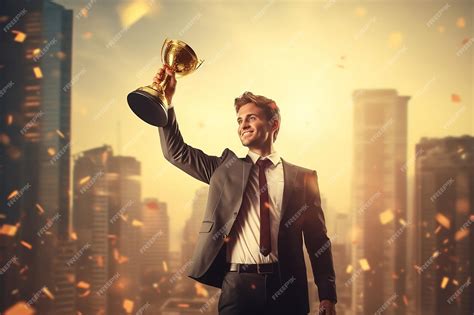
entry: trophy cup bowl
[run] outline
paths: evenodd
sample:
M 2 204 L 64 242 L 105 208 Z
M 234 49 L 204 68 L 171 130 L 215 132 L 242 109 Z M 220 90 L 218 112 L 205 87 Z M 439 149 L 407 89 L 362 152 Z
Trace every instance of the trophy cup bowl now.
M 139 88 L 128 94 L 127 101 L 132 111 L 141 119 L 147 123 L 158 127 L 162 127 L 166 125 L 168 120 L 167 110 L 169 105 L 164 93 L 167 82 L 168 75 L 165 71 L 164 77 L 159 85 L 154 82 L 150 85 Z M 191 47 L 184 42 L 179 40 L 175 40 L 165 39 L 161 51 L 161 55 L 162 63 L 166 65 L 175 73 L 176 77 L 181 77 L 190 74 L 200 67 L 203 61 L 198 59 L 196 54 Z

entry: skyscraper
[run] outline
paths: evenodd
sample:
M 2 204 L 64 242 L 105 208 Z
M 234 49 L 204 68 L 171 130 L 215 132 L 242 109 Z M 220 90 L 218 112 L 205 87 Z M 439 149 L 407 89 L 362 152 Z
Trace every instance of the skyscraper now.
M 406 224 L 406 173 L 400 170 L 406 162 L 407 124 L 407 103 L 410 97 L 398 95 L 395 89 L 376 89 L 374 90 L 358 90 L 353 93 L 354 115 L 353 143 L 354 147 L 352 189 L 353 224 L 357 237 L 352 252 L 352 308 L 354 314 L 370 314 L 383 309 L 384 314 L 405 314 L 405 307 L 407 300 L 405 293 L 406 268 L 405 264 L 406 234 L 396 235 L 397 231 Z
M 74 251 L 74 245 L 70 238 L 70 148 L 71 144 L 70 123 L 71 68 L 72 22 L 72 12 L 50 1 L 19 1 L 8 0 L 0 2 L 0 10 L 2 35 L 0 39 L 0 122 L 0 199 L 8 207 L 2 207 L 1 224 L 17 225 L 18 233 L 3 240 L 2 251 L 17 255 L 19 262 L 5 279 L 8 283 L 2 283 L 1 310 L 20 300 L 26 301 L 41 314 L 69 314 L 75 312 L 73 274 L 64 264 L 64 253 Z M 40 298 L 32 299 L 38 292 L 42 293 Z
M 474 269 L 471 263 L 474 258 L 474 207 L 474 137 L 469 136 L 432 139 L 422 138 L 416 147 L 416 190 L 415 195 L 416 201 L 414 211 L 410 216 L 410 220 L 415 223 L 410 246 L 411 252 L 410 259 L 414 259 L 415 271 L 411 279 L 415 285 L 414 292 L 416 299 L 416 313 L 433 315 L 450 314 L 454 315 L 469 314 L 474 313 L 474 291 L 471 284 L 474 276 Z
M 78 310 L 84 314 L 93 314 L 100 313 L 107 314 L 107 296 L 109 287 L 120 278 L 119 274 L 109 275 L 109 242 L 108 238 L 109 230 L 109 183 L 107 179 L 109 160 L 112 155 L 112 147 L 104 145 L 104 146 L 88 150 L 75 155 L 74 174 L 74 198 L 73 211 L 74 217 L 73 224 L 77 237 L 78 242 L 77 246 L 78 250 L 77 255 L 69 262 L 77 268 L 77 281 L 79 289 L 77 300 L 78 304 Z

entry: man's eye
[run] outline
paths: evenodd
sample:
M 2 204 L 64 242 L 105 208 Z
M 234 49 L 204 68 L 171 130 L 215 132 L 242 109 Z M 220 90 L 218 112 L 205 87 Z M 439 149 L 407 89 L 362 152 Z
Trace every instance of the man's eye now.
M 249 118 L 252 120 L 255 120 L 255 117 L 253 116 Z

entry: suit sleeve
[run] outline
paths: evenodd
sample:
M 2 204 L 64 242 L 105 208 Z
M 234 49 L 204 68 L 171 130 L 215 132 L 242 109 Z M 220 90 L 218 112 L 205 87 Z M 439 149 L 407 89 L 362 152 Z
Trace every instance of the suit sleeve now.
M 226 148 L 223 152 L 220 157 L 208 155 L 201 150 L 193 147 L 185 143 L 179 129 L 175 114 L 174 107 L 168 109 L 168 122 L 166 126 L 162 127 L 158 127 L 161 145 L 164 156 L 168 161 L 188 174 L 201 181 L 209 184 L 212 175 L 216 168 L 226 159 L 229 154 L 230 150 Z
M 330 300 L 337 302 L 335 278 L 335 274 L 331 249 L 331 242 L 327 235 L 327 230 L 325 224 L 325 220 L 321 203 L 317 174 L 314 170 L 312 173 L 305 174 L 305 199 L 308 205 L 305 215 L 303 225 L 303 232 L 305 244 L 309 255 L 314 276 L 314 281 L 318 288 L 319 297 L 320 301 L 325 300 Z

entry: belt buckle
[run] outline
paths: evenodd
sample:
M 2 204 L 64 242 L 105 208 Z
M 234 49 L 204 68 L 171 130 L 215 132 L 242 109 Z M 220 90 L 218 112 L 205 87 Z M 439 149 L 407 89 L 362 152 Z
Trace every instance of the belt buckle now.
M 271 265 L 271 271 L 261 271 L 260 268 L 261 265 L 269 265 L 267 264 L 258 264 L 257 262 L 257 273 L 260 274 L 269 274 L 273 273 L 273 264 L 269 264 Z

